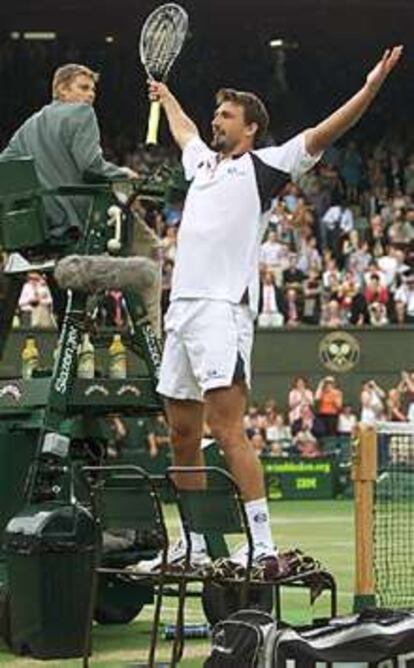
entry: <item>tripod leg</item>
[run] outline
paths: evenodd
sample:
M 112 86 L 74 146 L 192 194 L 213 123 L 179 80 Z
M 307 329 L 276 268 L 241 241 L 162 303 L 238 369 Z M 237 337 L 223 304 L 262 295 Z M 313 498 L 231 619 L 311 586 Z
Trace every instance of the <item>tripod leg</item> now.
M 67 305 L 59 340 L 58 354 L 54 367 L 50 387 L 45 419 L 45 428 L 52 431 L 58 431 L 62 421 L 66 419 L 68 412 L 67 408 L 74 382 L 76 377 L 78 349 L 81 342 L 83 333 L 87 298 L 85 294 L 68 292 Z
M 124 297 L 130 319 L 132 323 L 133 331 L 131 339 L 131 347 L 139 356 L 143 357 L 155 385 L 159 376 L 159 372 L 161 361 L 161 348 L 160 343 L 153 328 L 150 323 L 147 311 L 144 303 L 141 297 L 134 292 L 126 290 L 124 293 Z

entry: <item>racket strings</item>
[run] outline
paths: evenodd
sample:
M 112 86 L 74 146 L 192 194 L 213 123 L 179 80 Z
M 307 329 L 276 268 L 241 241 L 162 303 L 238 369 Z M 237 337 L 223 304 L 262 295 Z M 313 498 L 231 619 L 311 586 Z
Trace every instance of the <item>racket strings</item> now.
M 154 78 L 162 79 L 166 78 L 170 69 L 181 49 L 186 35 L 188 24 L 188 18 L 184 11 L 179 7 L 175 5 L 158 8 L 164 11 L 157 11 L 150 16 L 144 26 L 141 37 L 141 59 L 149 75 Z
M 149 56 L 146 62 L 148 68 L 153 76 L 156 74 L 162 78 L 166 77 L 172 60 L 175 56 L 174 45 L 171 44 L 171 40 L 174 36 L 166 26 L 161 26 L 152 36 L 151 42 L 149 42 L 147 49 Z

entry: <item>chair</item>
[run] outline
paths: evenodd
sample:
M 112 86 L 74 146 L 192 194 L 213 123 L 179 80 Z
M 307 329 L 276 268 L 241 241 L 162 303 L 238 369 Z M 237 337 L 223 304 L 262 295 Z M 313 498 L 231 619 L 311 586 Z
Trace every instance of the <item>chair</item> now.
M 260 601 L 266 605 L 270 604 L 270 612 L 275 601 L 275 615 L 277 620 L 281 620 L 281 609 L 280 588 L 285 586 L 310 588 L 312 601 L 313 591 L 329 590 L 331 597 L 331 616 L 335 616 L 337 606 L 336 583 L 331 574 L 324 570 L 311 558 L 296 551 L 291 552 L 293 568 L 288 574 L 271 581 L 258 579 L 253 568 L 253 541 L 243 501 L 237 483 L 229 473 L 217 467 L 170 467 L 165 474 L 174 491 L 187 542 L 187 548 L 184 572 L 179 583 L 179 599 L 178 603 L 176 633 L 173 651 L 173 658 L 177 663 L 182 656 L 184 647 L 183 629 L 185 600 L 188 582 L 199 580 L 206 584 L 217 583 L 226 586 L 238 585 L 240 589 L 240 608 L 248 603 L 249 591 L 253 588 L 270 592 L 271 596 Z M 188 574 L 191 548 L 190 532 L 203 533 L 205 536 L 210 556 L 216 560 L 211 571 L 203 574 Z M 225 567 L 225 562 L 220 557 L 228 557 L 230 552 L 224 537 L 233 534 L 242 534 L 247 542 L 247 563 L 245 569 L 232 571 Z M 177 477 L 196 474 L 204 473 L 206 477 L 205 488 L 200 490 L 181 489 L 177 484 Z
M 151 582 L 157 586 L 157 590 L 148 661 L 149 668 L 155 667 L 155 658 L 164 588 L 167 579 L 171 580 L 166 571 L 169 541 L 160 497 L 153 478 L 142 468 L 131 465 L 119 465 L 115 466 L 91 466 L 82 468 L 83 474 L 87 476 L 90 486 L 91 502 L 94 514 L 102 530 L 141 530 L 156 531 L 160 537 L 162 556 L 162 564 L 159 573 L 138 574 L 131 575 L 123 568 L 105 568 L 100 565 L 101 555 L 98 550 L 95 572 L 91 588 L 89 612 L 84 646 L 83 667 L 87 668 L 89 664 L 88 656 L 91 643 L 91 634 L 98 579 L 99 574 L 109 574 L 145 583 Z
M 26 158 L 17 160 L 0 161 L 0 245 L 9 251 L 13 251 L 23 249 L 44 247 L 48 240 L 48 226 L 42 200 L 42 190 L 39 183 L 32 158 Z
M 171 467 L 166 471 L 166 476 L 174 492 L 187 541 L 187 550 L 185 560 L 185 567 L 179 582 L 176 632 L 172 656 L 174 662 L 178 662 L 182 656 L 184 648 L 184 609 L 188 582 L 200 581 L 206 583 L 211 582 L 213 577 L 212 573 L 191 573 L 189 569 L 191 548 L 190 532 L 204 533 L 210 555 L 215 560 L 229 556 L 230 551 L 224 536 L 242 533 L 248 544 L 247 567 L 241 580 L 232 578 L 220 578 L 220 583 L 238 584 L 241 590 L 240 602 L 243 607 L 247 600 L 251 575 L 251 569 L 253 557 L 253 542 L 243 502 L 237 484 L 229 473 L 217 467 Z M 206 474 L 206 486 L 203 490 L 191 491 L 178 488 L 175 476 L 190 476 L 196 473 Z

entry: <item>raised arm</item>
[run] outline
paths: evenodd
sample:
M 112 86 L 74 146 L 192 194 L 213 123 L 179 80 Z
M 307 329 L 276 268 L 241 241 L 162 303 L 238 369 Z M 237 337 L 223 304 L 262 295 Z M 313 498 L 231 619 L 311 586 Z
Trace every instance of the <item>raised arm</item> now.
M 183 150 L 186 144 L 190 139 L 199 134 L 197 127 L 193 121 L 186 115 L 181 106 L 177 100 L 165 84 L 154 81 L 150 81 L 149 86 L 149 95 L 151 100 L 160 102 L 165 112 L 169 124 L 170 130 L 178 146 Z
M 314 127 L 307 130 L 305 134 L 305 144 L 309 155 L 316 155 L 323 151 L 332 143 L 340 137 L 358 121 L 368 108 L 378 93 L 382 85 L 401 57 L 403 49 L 401 45 L 385 51 L 382 58 L 375 66 L 368 75 L 365 84 L 354 96 L 327 118 Z

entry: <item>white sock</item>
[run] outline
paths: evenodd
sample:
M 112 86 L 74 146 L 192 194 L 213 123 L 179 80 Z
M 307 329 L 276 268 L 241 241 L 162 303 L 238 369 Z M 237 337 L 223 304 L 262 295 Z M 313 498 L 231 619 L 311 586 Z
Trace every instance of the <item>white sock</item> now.
M 197 552 L 203 551 L 207 551 L 207 547 L 205 539 L 203 534 L 198 533 L 194 532 L 190 532 L 190 538 L 192 549 Z M 180 538 L 186 546 L 187 541 L 183 526 L 180 520 Z
M 271 533 L 270 518 L 266 497 L 247 502 L 244 504 L 253 541 L 255 548 L 260 542 L 260 550 L 271 553 L 277 551 L 274 546 Z

